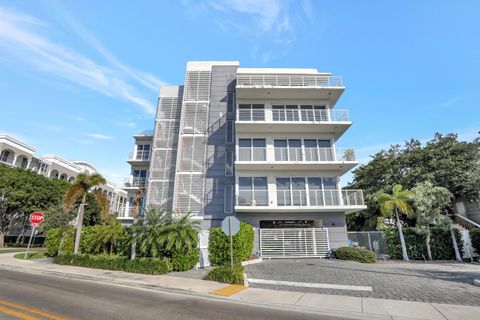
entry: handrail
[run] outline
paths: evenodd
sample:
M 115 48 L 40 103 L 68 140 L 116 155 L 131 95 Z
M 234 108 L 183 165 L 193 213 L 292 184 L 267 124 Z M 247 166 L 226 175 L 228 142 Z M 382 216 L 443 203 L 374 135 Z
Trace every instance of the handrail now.
M 477 223 L 459 214 L 454 214 L 455 218 L 460 218 L 460 221 L 462 221 L 462 222 L 458 222 L 458 224 L 467 229 L 480 228 L 480 224 Z
M 237 76 L 237 87 L 263 86 L 274 87 L 344 87 L 342 79 L 340 76 L 312 75 L 294 75 L 248 74 Z

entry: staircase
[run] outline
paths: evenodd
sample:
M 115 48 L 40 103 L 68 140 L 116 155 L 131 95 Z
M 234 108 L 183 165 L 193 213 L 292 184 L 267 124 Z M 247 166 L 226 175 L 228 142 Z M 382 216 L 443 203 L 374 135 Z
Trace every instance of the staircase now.
M 454 223 L 459 225 L 465 229 L 470 230 L 477 228 L 480 228 L 480 224 L 477 223 L 463 216 L 458 214 L 454 214 L 453 221 Z

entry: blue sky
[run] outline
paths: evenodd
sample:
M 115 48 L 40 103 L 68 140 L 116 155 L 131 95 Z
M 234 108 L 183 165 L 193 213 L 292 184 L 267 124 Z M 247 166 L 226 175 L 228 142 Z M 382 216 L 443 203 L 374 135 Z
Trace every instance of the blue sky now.
M 252 0 L 116 1 L 0 1 L 0 132 L 13 135 L 37 147 L 40 153 L 55 153 L 72 160 L 80 159 L 92 162 L 111 180 L 121 184 L 130 171 L 125 161 L 133 143 L 132 135 L 140 130 L 152 128 L 158 89 L 161 84 L 178 84 L 183 82 L 186 62 L 190 60 L 239 60 L 242 67 L 313 67 L 342 76 L 347 88 L 336 108 L 348 108 L 354 125 L 337 144 L 342 147 L 354 147 L 362 163 L 378 150 L 414 137 L 423 140 L 430 139 L 435 132 L 457 132 L 462 139 L 472 140 L 480 129 L 480 42 L 479 1 L 323 1 Z

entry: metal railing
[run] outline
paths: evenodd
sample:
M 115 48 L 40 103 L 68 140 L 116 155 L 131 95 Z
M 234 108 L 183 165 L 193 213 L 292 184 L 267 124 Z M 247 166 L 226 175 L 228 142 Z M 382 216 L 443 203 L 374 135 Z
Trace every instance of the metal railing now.
M 239 147 L 238 150 L 238 161 L 266 161 L 266 147 Z
M 468 230 L 471 230 L 476 228 L 480 228 L 480 224 L 477 223 L 463 216 L 458 214 L 454 214 L 454 222 L 459 225 Z
M 268 190 L 240 190 L 238 194 L 237 201 L 237 205 L 242 206 L 253 206 L 251 207 L 260 206 L 267 206 L 268 204 Z
M 359 205 L 363 206 L 364 204 L 363 191 L 361 190 L 357 190 L 353 189 L 349 190 L 348 189 L 344 189 L 343 191 L 342 189 L 342 200 L 344 205 L 349 206 L 359 206 Z
M 283 108 L 281 109 L 237 109 L 237 121 L 255 122 L 259 121 L 262 122 L 348 122 L 349 120 L 348 109 L 287 109 Z
M 126 178 L 124 181 L 126 187 L 146 187 L 147 182 L 147 178 L 143 177 L 133 177 L 129 178 Z
M 134 151 L 129 152 L 128 160 L 146 161 L 150 160 L 151 154 L 150 150 L 146 150 L 148 151 L 138 151 L 134 152 Z
M 360 247 L 376 253 L 380 257 L 384 257 L 388 255 L 385 237 L 383 231 L 361 231 L 357 232 L 347 232 L 348 242 L 349 242 L 349 246 Z
M 342 79 L 340 76 L 314 75 L 275 75 L 261 74 L 249 75 L 237 75 L 237 87 L 303 87 L 340 87 L 340 88 L 344 87 Z

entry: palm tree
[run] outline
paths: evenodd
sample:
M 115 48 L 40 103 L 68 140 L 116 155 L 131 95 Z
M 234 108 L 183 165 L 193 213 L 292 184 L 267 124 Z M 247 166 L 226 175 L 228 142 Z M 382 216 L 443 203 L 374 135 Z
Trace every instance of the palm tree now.
M 87 193 L 93 194 L 101 209 L 101 217 L 103 221 L 107 220 L 109 213 L 109 207 L 108 200 L 101 190 L 94 188 L 97 186 L 106 184 L 106 180 L 99 174 L 94 174 L 90 175 L 86 173 L 82 173 L 77 176 L 75 181 L 69 187 L 64 197 L 64 208 L 66 212 L 70 211 L 75 203 L 81 198 L 81 202 L 79 208 L 76 231 L 74 250 L 74 255 L 77 255 L 79 250 L 81 233 L 84 215 L 84 209 L 86 202 Z
M 162 247 L 161 235 L 163 231 L 163 226 L 170 222 L 170 217 L 166 214 L 164 210 L 150 207 L 145 210 L 144 216 L 139 218 L 139 224 L 134 226 L 134 231 L 132 237 L 131 242 L 139 245 L 139 249 L 142 254 L 153 257 L 157 257 L 161 255 Z
M 413 214 L 413 210 L 409 202 L 412 196 L 412 192 L 408 190 L 403 190 L 402 185 L 395 185 L 392 190 L 392 194 L 382 193 L 377 196 L 377 200 L 379 204 L 381 214 L 386 217 L 391 217 L 394 212 L 400 238 L 403 260 L 407 261 L 409 260 L 404 238 L 401 221 L 398 213 L 408 215 Z
M 102 247 L 105 254 L 106 251 L 106 245 L 109 244 L 109 254 L 113 254 L 113 249 L 115 246 L 119 237 L 123 234 L 124 231 L 122 225 L 114 216 L 110 215 L 108 219 L 108 223 L 100 228 L 97 233 L 94 237 L 93 241 L 95 241 L 98 249 Z
M 137 218 L 140 214 L 140 205 L 142 202 L 143 196 L 145 191 L 145 187 L 140 187 L 135 194 L 133 202 L 135 206 L 135 209 L 132 215 L 134 219 L 133 221 L 133 225 L 136 225 L 138 219 Z M 136 228 L 133 228 L 132 242 L 131 245 L 131 254 L 130 259 L 133 260 L 136 258 L 136 234 L 135 232 Z
M 165 226 L 163 231 L 161 235 L 161 241 L 163 244 L 166 251 L 171 251 L 172 249 L 176 251 L 183 251 L 190 252 L 198 246 L 198 230 L 199 220 L 191 220 L 191 213 L 187 213 L 177 217 L 173 217 L 170 223 Z

